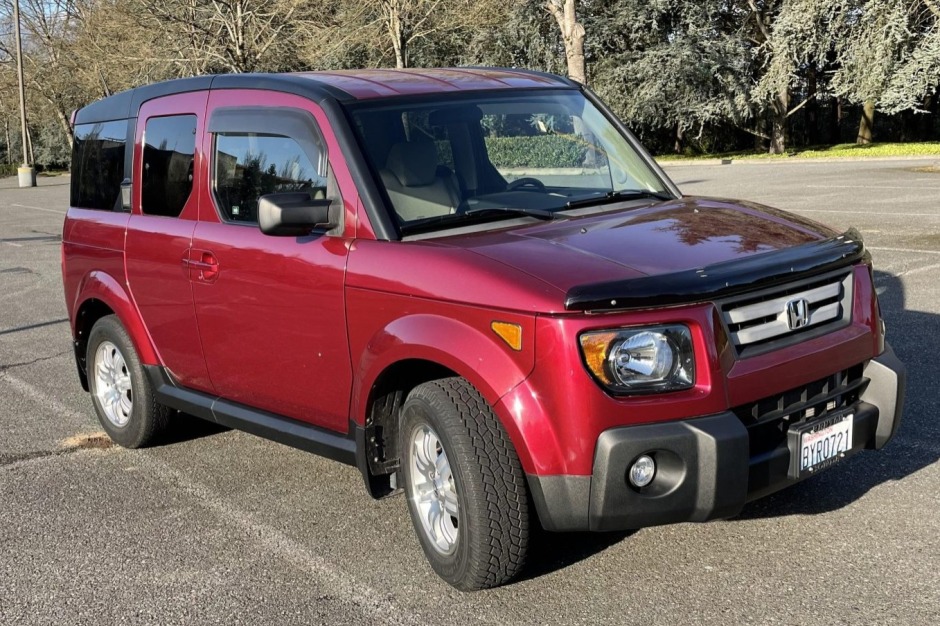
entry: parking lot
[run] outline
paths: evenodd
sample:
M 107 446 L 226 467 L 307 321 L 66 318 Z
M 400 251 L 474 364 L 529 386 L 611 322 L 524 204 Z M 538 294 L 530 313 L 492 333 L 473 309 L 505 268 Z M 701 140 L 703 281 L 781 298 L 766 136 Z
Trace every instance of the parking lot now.
M 873 255 L 889 340 L 909 369 L 907 404 L 899 435 L 882 453 L 865 452 L 800 485 L 747 506 L 739 519 L 651 528 L 632 533 L 541 536 L 523 579 L 507 587 L 470 595 L 454 591 L 433 574 L 419 548 L 402 497 L 376 502 L 367 497 L 357 470 L 239 432 L 222 430 L 180 415 L 174 438 L 150 449 L 134 451 L 111 447 L 100 436 L 91 403 L 76 377 L 60 277 L 60 233 L 69 195 L 67 177 L 41 178 L 38 189 L 17 189 L 15 179 L 0 179 L 0 624 L 93 624 L 116 623 L 203 624 L 932 624 L 940 613 L 940 393 L 940 160 L 668 165 L 667 172 L 685 193 L 744 198 L 790 210 L 841 229 L 858 227 Z

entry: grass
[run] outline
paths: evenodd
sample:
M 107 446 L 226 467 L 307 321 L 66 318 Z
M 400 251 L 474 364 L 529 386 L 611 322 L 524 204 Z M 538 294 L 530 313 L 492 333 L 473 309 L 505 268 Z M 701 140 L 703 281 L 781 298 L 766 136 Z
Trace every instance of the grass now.
M 670 154 L 657 156 L 656 159 L 662 161 L 711 159 L 730 159 L 734 160 L 806 158 L 843 158 L 927 156 L 940 156 L 940 142 L 910 142 L 908 143 L 874 143 L 865 145 L 849 144 L 840 144 L 828 146 L 816 146 L 793 150 L 786 154 L 776 155 L 763 152 L 745 151 L 687 156 Z

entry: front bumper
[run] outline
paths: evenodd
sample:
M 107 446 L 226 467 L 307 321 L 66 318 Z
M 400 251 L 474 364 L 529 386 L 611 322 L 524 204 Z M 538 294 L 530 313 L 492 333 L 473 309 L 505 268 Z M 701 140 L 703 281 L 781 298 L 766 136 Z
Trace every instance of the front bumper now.
M 613 428 L 602 433 L 597 441 L 592 476 L 528 476 L 529 485 L 542 525 L 550 531 L 602 531 L 632 529 L 679 522 L 698 522 L 731 517 L 739 513 L 745 503 L 798 482 L 790 476 L 790 451 L 784 444 L 760 455 L 751 456 L 748 430 L 736 413 L 728 412 L 678 421 Z M 853 446 L 846 456 L 864 449 L 880 449 L 895 435 L 901 418 L 906 382 L 906 370 L 888 344 L 884 353 L 866 364 L 863 376 L 869 381 L 851 408 L 854 415 Z M 626 478 L 628 467 L 638 456 L 652 451 L 657 461 L 657 474 L 652 484 L 642 490 L 631 487 Z

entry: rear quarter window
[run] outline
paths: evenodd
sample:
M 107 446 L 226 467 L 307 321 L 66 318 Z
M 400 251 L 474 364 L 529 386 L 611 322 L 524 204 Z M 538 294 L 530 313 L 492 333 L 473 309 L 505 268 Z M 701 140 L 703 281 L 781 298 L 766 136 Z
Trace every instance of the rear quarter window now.
M 176 217 L 180 215 L 192 191 L 193 185 L 196 123 L 197 119 L 194 114 L 150 118 L 146 124 L 144 136 L 142 197 L 141 204 L 142 212 L 149 215 Z
M 124 171 L 126 139 L 128 123 L 126 119 L 106 122 L 75 125 L 71 171 L 72 171 L 70 204 L 75 207 L 104 210 L 120 210 L 121 183 L 125 177 Z

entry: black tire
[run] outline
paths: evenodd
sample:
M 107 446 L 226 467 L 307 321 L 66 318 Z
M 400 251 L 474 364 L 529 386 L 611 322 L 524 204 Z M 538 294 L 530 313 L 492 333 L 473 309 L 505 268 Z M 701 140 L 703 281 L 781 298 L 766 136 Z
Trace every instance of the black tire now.
M 525 565 L 529 538 L 529 511 L 525 476 L 515 451 L 502 425 L 480 393 L 466 379 L 454 377 L 425 383 L 412 390 L 402 408 L 400 429 L 403 483 L 413 524 L 420 543 L 434 571 L 449 584 L 462 591 L 474 591 L 501 585 L 515 577 Z M 439 548 L 423 525 L 414 477 L 422 480 L 427 477 L 418 467 L 414 441 L 424 433 L 430 427 L 449 463 L 459 509 L 457 517 L 450 516 L 457 528 L 456 544 L 446 553 Z
M 114 442 L 126 448 L 137 448 L 149 445 L 165 428 L 171 411 L 156 401 L 152 386 L 143 369 L 130 337 L 116 316 L 108 315 L 98 320 L 93 327 L 89 336 L 86 353 L 89 388 L 96 413 L 103 428 Z M 130 410 L 121 415 L 127 422 L 121 424 L 108 417 L 108 411 L 99 397 L 96 355 L 103 344 L 107 348 L 107 342 L 118 350 L 124 366 L 115 368 L 128 377 L 130 388 L 122 395 L 130 401 Z M 115 352 L 111 350 L 111 359 L 115 358 Z

